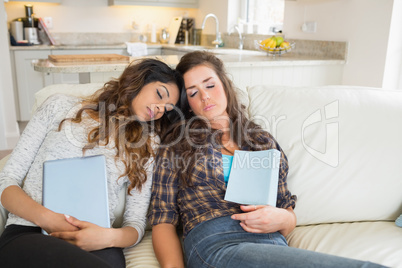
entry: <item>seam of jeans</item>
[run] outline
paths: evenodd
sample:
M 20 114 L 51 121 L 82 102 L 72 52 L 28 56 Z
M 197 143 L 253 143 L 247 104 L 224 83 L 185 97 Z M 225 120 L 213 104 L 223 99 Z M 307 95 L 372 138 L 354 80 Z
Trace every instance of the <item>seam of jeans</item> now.
M 205 262 L 196 249 L 199 244 L 203 242 L 202 241 L 206 239 L 214 236 L 218 234 L 220 235 L 221 234 L 238 233 L 241 233 L 238 231 L 228 231 L 230 232 L 225 232 L 215 233 L 211 235 L 209 235 L 200 240 L 195 244 L 192 247 L 189 255 L 189 259 L 191 259 L 193 252 L 197 252 L 196 253 L 200 258 L 200 259 L 208 265 L 210 265 L 209 264 Z M 213 267 L 212 265 L 211 267 Z
M 203 264 L 207 265 L 207 266 L 212 268 L 216 268 L 217 267 L 213 266 L 206 262 L 199 253 L 197 249 L 194 249 L 193 252 L 195 251 L 198 257 L 203 263 Z
M 274 240 L 272 233 L 269 233 L 269 238 L 272 242 L 273 245 L 279 245 L 279 244 L 276 240 L 275 238 Z

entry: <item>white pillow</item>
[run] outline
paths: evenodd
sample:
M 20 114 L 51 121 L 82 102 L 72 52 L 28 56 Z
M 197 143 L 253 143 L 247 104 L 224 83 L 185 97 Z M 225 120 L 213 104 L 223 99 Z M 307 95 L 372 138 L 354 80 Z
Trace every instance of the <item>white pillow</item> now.
M 265 119 L 265 128 L 274 135 L 288 157 L 289 165 L 288 187 L 292 193 L 298 196 L 295 210 L 298 220 L 298 225 L 325 223 L 379 220 L 389 220 L 394 221 L 401 212 L 402 198 L 402 167 L 401 163 L 402 141 L 402 91 L 390 91 L 379 89 L 344 86 L 332 86 L 312 88 L 300 88 L 265 86 L 256 86 L 249 89 L 250 106 L 249 111 L 252 118 L 260 117 Z
M 45 87 L 37 92 L 35 94 L 35 101 L 33 106 L 32 111 L 33 112 L 51 95 L 58 93 L 80 97 L 84 97 L 89 96 L 95 92 L 99 89 L 103 87 L 104 83 L 89 83 L 85 84 L 56 84 Z

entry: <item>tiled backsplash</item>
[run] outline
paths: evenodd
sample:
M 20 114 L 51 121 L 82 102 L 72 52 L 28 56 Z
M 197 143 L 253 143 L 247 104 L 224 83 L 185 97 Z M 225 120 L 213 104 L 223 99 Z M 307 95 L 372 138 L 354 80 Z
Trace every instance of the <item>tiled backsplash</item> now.
M 135 33 L 51 33 L 60 45 L 110 45 L 121 44 L 128 41 L 133 42 L 139 41 L 139 34 Z M 295 43 L 295 48 L 291 53 L 302 56 L 311 56 L 324 57 L 334 59 L 346 60 L 347 54 L 348 42 L 330 41 L 304 40 L 295 39 L 289 39 L 287 40 Z M 239 40 L 237 33 L 231 35 L 223 34 L 222 38 L 224 42 L 224 47 L 231 48 L 238 48 Z M 244 42 L 244 49 L 248 49 L 255 50 L 254 40 L 262 40 L 268 37 L 265 35 L 246 35 Z M 215 38 L 215 35 L 203 35 L 201 39 L 201 46 L 211 46 L 212 42 Z

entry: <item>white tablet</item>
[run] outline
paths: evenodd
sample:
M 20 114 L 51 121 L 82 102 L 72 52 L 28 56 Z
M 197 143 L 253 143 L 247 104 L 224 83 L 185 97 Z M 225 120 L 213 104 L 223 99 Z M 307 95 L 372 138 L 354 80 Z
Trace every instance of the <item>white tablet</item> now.
M 55 212 L 70 215 L 82 221 L 87 221 L 98 225 L 102 227 L 110 228 L 107 179 L 105 156 L 101 155 L 94 156 L 64 159 L 45 161 L 43 165 L 43 179 L 42 202 L 45 207 Z

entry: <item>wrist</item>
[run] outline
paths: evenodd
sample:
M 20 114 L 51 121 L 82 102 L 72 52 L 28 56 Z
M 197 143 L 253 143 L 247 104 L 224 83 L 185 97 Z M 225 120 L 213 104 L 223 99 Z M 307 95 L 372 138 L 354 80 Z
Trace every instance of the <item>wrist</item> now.
M 39 206 L 37 213 L 34 214 L 38 215 L 33 219 L 33 223 L 42 228 L 48 223 L 52 221 L 51 219 L 54 213 L 54 212 L 42 206 L 40 208 Z
M 282 224 L 283 228 L 280 231 L 281 234 L 285 236 L 286 236 L 291 232 L 292 232 L 296 225 L 296 217 L 294 213 L 292 208 L 287 208 L 289 209 L 283 209 L 283 214 L 284 216 L 282 217 L 283 221 Z

